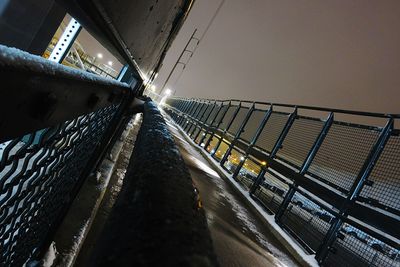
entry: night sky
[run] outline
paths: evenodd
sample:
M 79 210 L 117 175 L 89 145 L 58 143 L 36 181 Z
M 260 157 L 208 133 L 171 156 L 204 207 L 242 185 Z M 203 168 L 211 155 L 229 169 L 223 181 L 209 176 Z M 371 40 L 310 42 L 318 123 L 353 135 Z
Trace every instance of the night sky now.
M 391 113 L 400 113 L 399 97 L 400 91 L 400 1 L 396 0 L 367 1 L 361 0 L 337 0 L 333 1 L 311 0 L 226 0 L 219 14 L 202 41 L 183 74 L 176 84 L 173 78 L 168 86 L 178 96 L 225 99 L 233 98 L 320 106 Z M 169 52 L 155 84 L 160 87 L 194 29 L 198 27 L 200 37 L 219 4 L 217 0 L 197 0 L 188 18 Z M 178 76 L 179 70 L 174 77 Z

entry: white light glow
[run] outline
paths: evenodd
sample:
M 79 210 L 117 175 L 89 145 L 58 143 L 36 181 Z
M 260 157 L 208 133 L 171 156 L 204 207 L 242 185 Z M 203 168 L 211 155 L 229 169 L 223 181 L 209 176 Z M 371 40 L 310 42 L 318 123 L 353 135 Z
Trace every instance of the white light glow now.
M 245 159 L 242 155 L 240 158 L 241 162 L 242 161 Z
M 112 61 L 108 61 L 108 65 L 111 66 L 113 65 L 113 62 Z
M 169 96 L 170 94 L 171 96 L 172 91 L 170 89 L 166 89 L 165 92 L 165 94 Z
M 157 86 L 153 85 L 152 84 L 151 89 L 154 93 L 156 89 L 156 87 Z
M 98 53 L 97 56 L 97 57 L 101 59 L 102 57 L 103 59 L 103 54 L 102 53 Z

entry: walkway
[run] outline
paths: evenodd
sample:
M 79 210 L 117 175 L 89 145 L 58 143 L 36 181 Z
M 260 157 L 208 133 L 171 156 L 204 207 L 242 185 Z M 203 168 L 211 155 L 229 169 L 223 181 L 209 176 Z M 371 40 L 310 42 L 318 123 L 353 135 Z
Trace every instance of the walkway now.
M 254 267 L 261 266 L 299 266 L 269 230 L 264 226 L 262 222 L 246 205 L 241 203 L 241 197 L 237 195 L 236 191 L 214 171 L 198 151 L 187 142 L 180 132 L 174 125 L 172 121 L 167 121 L 171 131 L 190 171 L 193 181 L 199 190 L 206 214 L 209 227 L 213 240 L 215 250 L 221 266 L 250 266 Z

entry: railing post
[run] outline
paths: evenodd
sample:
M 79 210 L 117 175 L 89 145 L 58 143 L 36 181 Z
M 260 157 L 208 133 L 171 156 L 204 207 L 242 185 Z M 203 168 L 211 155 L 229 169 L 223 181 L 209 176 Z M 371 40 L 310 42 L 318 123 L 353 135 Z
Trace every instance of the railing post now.
M 187 117 L 190 112 L 194 106 L 195 102 L 195 101 L 190 100 L 186 100 L 188 101 L 188 105 L 186 107 L 184 112 L 183 110 L 183 114 L 180 121 L 179 120 L 179 124 L 181 124 L 185 122 L 186 119 L 187 121 Z M 181 125 L 182 127 L 185 125 Z
M 288 119 L 280 135 L 273 148 L 269 157 L 271 158 L 275 157 L 276 153 L 280 149 L 283 142 L 293 123 L 297 115 L 297 107 L 295 107 L 295 110 L 290 114 Z M 253 194 L 258 187 L 263 181 L 266 170 L 264 172 L 260 171 L 261 172 L 259 173 L 263 175 L 258 175 L 256 180 L 253 184 L 250 191 L 250 194 Z
M 197 102 L 197 106 L 195 103 L 195 107 L 192 110 L 188 115 L 188 119 L 187 121 L 188 123 L 185 123 L 188 125 L 185 125 L 184 129 L 186 133 L 187 133 L 191 126 L 189 126 L 189 119 L 189 117 L 191 121 L 193 121 L 193 117 L 197 112 L 200 107 L 201 107 L 201 103 L 199 102 Z
M 213 129 L 213 125 L 219 115 L 219 114 L 224 107 L 223 103 L 221 103 L 221 105 L 218 111 L 212 121 L 211 121 L 209 129 L 212 131 L 209 139 L 207 141 L 204 147 L 206 149 L 211 141 L 215 133 L 215 132 L 211 130 Z M 217 122 L 216 128 L 217 128 L 224 117 L 228 109 L 226 109 L 219 122 Z M 230 101 L 228 105 L 229 107 L 230 103 Z M 213 155 L 213 153 L 210 154 Z
M 241 108 L 241 102 L 239 102 L 239 104 L 236 109 L 226 128 L 221 136 L 217 145 L 216 148 L 218 148 L 226 134 L 228 130 L 231 126 L 236 117 L 239 112 Z M 220 165 L 222 166 L 221 162 L 223 161 L 221 159 Z M 226 154 L 226 152 L 223 157 L 224 158 Z
M 274 147 L 271 152 L 270 157 L 273 158 L 281 147 L 283 142 L 293 123 L 296 118 L 297 114 L 297 107 L 295 107 L 295 109 L 290 115 L 279 137 Z
M 202 122 L 202 125 L 198 133 L 194 138 L 194 140 L 196 140 L 201 132 L 201 130 L 205 129 L 204 128 L 204 124 L 205 126 L 208 119 L 209 119 L 212 113 L 217 106 L 217 102 L 215 100 L 212 108 L 207 116 L 204 120 L 204 122 Z M 201 138 L 199 144 L 203 144 L 202 143 L 204 139 L 205 135 L 202 137 Z
M 340 209 L 335 221 L 331 226 L 326 235 L 322 243 L 317 252 L 316 257 L 317 260 L 320 264 L 323 263 L 332 247 L 332 246 L 336 239 L 344 220 L 347 216 L 347 213 L 352 204 L 355 202 L 367 180 L 371 172 L 383 150 L 390 136 L 394 126 L 394 122 L 393 118 L 390 118 L 385 127 L 382 129 L 376 142 L 372 148 L 359 173 L 353 184 L 345 201 Z
M 261 166 L 261 169 L 256 179 L 251 186 L 249 192 L 250 195 L 254 194 L 258 187 L 260 186 L 264 179 L 264 176 L 267 170 L 267 167 L 265 166 Z
M 322 128 L 322 129 L 313 146 L 307 156 L 301 168 L 299 173 L 301 174 L 305 174 L 307 170 L 319 149 L 329 130 L 333 122 L 334 118 L 334 114 L 330 113 Z M 275 221 L 280 222 L 285 210 L 286 210 L 292 198 L 297 190 L 297 186 L 298 186 L 296 182 L 292 183 L 294 184 L 291 184 L 289 189 L 275 216 Z
M 226 152 L 221 161 L 221 164 L 222 166 L 227 159 L 233 148 L 236 141 L 240 136 L 244 129 L 252 113 L 255 108 L 255 104 L 253 103 L 246 115 L 246 116 L 240 126 L 235 135 L 233 140 L 229 146 Z
M 204 110 L 200 111 L 198 115 L 200 116 L 196 116 L 197 118 L 195 120 L 195 124 L 193 124 L 193 130 L 189 133 L 189 137 L 191 135 L 198 125 L 200 125 L 201 119 L 204 115 L 207 110 L 208 110 L 210 103 L 208 100 L 206 104 L 205 102 L 205 106 L 202 107 L 205 107 Z M 195 139 L 194 137 L 193 139 Z
M 245 161 L 248 157 L 250 151 L 257 141 L 257 140 L 265 126 L 272 113 L 273 109 L 273 108 L 272 104 L 269 109 L 266 112 L 264 116 L 251 141 L 248 147 L 244 156 L 244 160 L 241 160 L 238 167 L 237 168 L 233 174 L 232 177 L 235 179 L 237 176 Z

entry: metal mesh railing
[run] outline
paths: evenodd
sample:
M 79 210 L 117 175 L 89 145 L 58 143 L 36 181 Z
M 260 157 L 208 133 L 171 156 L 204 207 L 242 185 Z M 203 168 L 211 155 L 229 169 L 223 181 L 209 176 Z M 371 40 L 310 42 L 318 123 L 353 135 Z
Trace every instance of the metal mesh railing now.
M 0 266 L 31 266 L 33 262 L 40 261 L 50 244 L 58 227 L 84 181 L 97 167 L 128 121 L 124 116 L 127 112 L 134 95 L 130 87 L 126 84 L 53 64 L 48 61 L 21 51 L 17 52 L 13 49 L 2 47 L 0 55 L 0 76 L 5 87 L 1 92 L 0 103 Z
M 100 141 L 117 110 L 118 106 L 110 106 L 54 127 L 48 128 L 5 143 L 0 153 L 0 204 L 1 208 L 0 229 L 1 265 L 22 266 L 38 244 L 38 240 L 46 236 L 47 232 L 57 218 L 56 214 L 63 208 L 63 204 L 68 202 L 72 195 L 73 189 L 79 181 L 80 176 L 92 154 L 87 151 L 92 151 Z
M 275 215 L 277 223 L 303 246 L 307 253 L 315 254 L 317 261 L 325 266 L 331 266 L 339 264 L 346 266 L 400 266 L 400 227 L 399 213 L 400 205 L 400 142 L 399 131 L 393 127 L 400 116 L 395 114 L 381 114 L 292 105 L 232 100 L 228 101 L 209 100 L 209 104 L 219 108 L 212 111 L 214 118 L 208 119 L 206 124 L 198 125 L 198 137 L 192 136 L 196 142 L 215 158 L 250 195 L 270 213 Z M 189 121 L 193 119 L 189 114 L 175 110 L 176 102 L 207 101 L 176 98 L 174 103 L 167 101 L 165 110 L 171 115 L 178 114 Z M 258 105 L 269 107 L 264 110 L 255 108 Z M 250 104 L 253 110 L 249 114 Z

